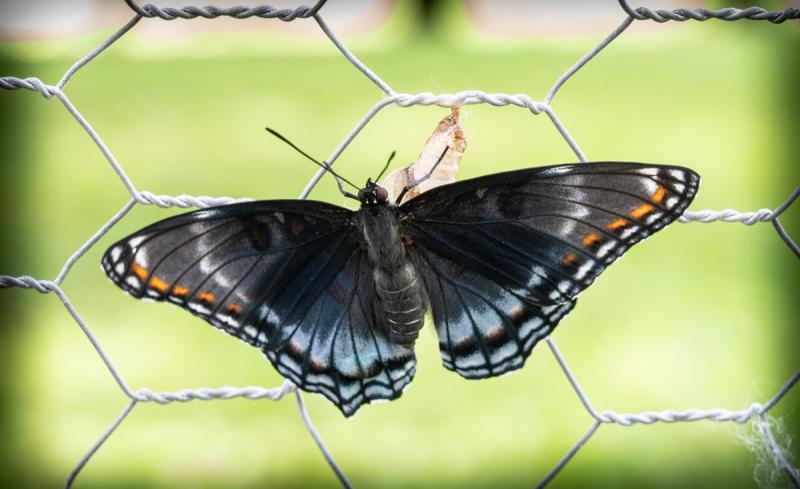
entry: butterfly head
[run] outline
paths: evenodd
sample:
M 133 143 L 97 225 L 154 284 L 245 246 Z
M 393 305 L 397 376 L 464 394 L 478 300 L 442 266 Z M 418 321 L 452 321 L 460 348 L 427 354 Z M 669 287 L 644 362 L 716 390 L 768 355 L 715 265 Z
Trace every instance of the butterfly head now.
M 364 188 L 360 189 L 357 196 L 362 205 L 373 205 L 386 204 L 388 199 L 388 193 L 386 189 L 382 187 L 376 182 L 372 182 L 371 179 L 368 179 Z

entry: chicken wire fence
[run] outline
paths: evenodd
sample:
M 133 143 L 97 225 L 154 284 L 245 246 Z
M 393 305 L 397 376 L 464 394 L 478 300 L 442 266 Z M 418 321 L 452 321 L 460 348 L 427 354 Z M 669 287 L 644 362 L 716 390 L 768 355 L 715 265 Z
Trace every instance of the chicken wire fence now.
M 253 200 L 248 198 L 213 197 L 184 195 L 160 195 L 138 190 L 99 135 L 68 98 L 64 89 L 75 74 L 145 18 L 156 18 L 164 20 L 229 17 L 240 19 L 252 17 L 290 21 L 312 19 L 349 62 L 383 92 L 383 96 L 363 117 L 324 161 L 330 166 L 369 122 L 383 109 L 389 106 L 411 107 L 416 105 L 450 107 L 473 104 L 489 104 L 496 107 L 512 105 L 529 110 L 533 115 L 546 114 L 580 161 L 587 161 L 586 156 L 558 118 L 551 104 L 560 88 L 587 63 L 636 21 L 652 20 L 657 22 L 719 19 L 728 21 L 741 20 L 765 20 L 775 24 L 800 18 L 800 8 L 790 8 L 770 11 L 759 7 L 744 8 L 652 10 L 645 7 L 632 8 L 625 0 L 619 0 L 625 19 L 614 31 L 581 58 L 557 80 L 544 98 L 538 101 L 525 94 L 488 93 L 477 90 L 438 94 L 426 92 L 413 94 L 395 92 L 390 85 L 357 58 L 342 42 L 323 19 L 325 0 L 292 9 L 280 9 L 269 6 L 219 8 L 211 6 L 201 7 L 161 8 L 152 4 L 140 5 L 131 0 L 124 0 L 135 16 L 108 39 L 73 64 L 55 85 L 48 85 L 36 77 L 0 76 L 0 87 L 9 90 L 24 89 L 38 92 L 46 98 L 56 97 L 90 136 L 131 196 L 130 200 L 71 256 L 53 281 L 29 276 L 0 275 L 0 287 L 20 287 L 56 295 L 95 349 L 119 387 L 130 400 L 116 419 L 77 463 L 67 479 L 65 487 L 71 487 L 78 473 L 138 404 L 147 402 L 165 405 L 175 402 L 240 398 L 280 400 L 293 392 L 303 422 L 343 487 L 352 487 L 341 467 L 337 464 L 311 420 L 299 390 L 288 380 L 276 387 L 269 388 L 257 386 L 186 389 L 172 392 L 155 392 L 145 388 L 132 390 L 61 287 L 73 267 L 90 248 L 137 205 L 155 205 L 159 207 L 199 208 Z M 743 424 L 753 421 L 761 438 L 762 449 L 793 486 L 800 487 L 800 470 L 792 464 L 787 448 L 777 442 L 773 433 L 775 422 L 767 414 L 800 380 L 800 371 L 796 372 L 772 398 L 737 410 L 723 408 L 652 411 L 637 413 L 622 413 L 611 410 L 596 410 L 551 337 L 545 342 L 591 419 L 589 428 L 540 482 L 537 487 L 546 486 L 604 424 L 628 425 L 687 422 L 703 420 Z M 769 222 L 792 252 L 800 258 L 800 249 L 780 223 L 779 217 L 800 195 L 798 186 L 778 208 L 744 212 L 730 209 L 687 211 L 680 217 L 679 222 L 758 224 Z M 307 184 L 298 198 L 306 198 L 326 171 L 321 168 Z

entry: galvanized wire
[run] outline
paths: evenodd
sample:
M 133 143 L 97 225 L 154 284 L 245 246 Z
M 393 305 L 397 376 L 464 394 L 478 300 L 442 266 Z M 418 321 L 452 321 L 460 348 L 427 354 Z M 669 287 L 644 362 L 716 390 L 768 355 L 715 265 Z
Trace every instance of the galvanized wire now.
M 326 0 L 320 0 L 311 7 L 301 6 L 294 9 L 277 9 L 270 6 L 220 8 L 211 6 L 199 7 L 161 8 L 152 4 L 139 5 L 131 0 L 124 0 L 135 15 L 105 41 L 74 63 L 55 85 L 49 85 L 36 78 L 0 77 L 0 88 L 11 90 L 25 89 L 41 93 L 46 98 L 56 97 L 95 143 L 131 196 L 131 200 L 118 211 L 68 259 L 54 280 L 43 280 L 28 276 L 0 275 L 0 287 L 21 287 L 56 295 L 90 342 L 120 388 L 130 400 L 121 413 L 79 461 L 67 479 L 65 487 L 71 486 L 79 472 L 138 403 L 150 402 L 158 404 L 239 398 L 281 400 L 287 393 L 295 393 L 302 419 L 321 452 L 344 487 L 351 487 L 342 469 L 336 462 L 312 423 L 299 390 L 288 379 L 278 387 L 268 388 L 257 386 L 183 389 L 175 392 L 154 392 L 145 388 L 132 390 L 61 288 L 71 269 L 98 240 L 136 205 L 155 205 L 159 207 L 206 207 L 253 200 L 249 198 L 157 195 L 137 189 L 99 135 L 71 102 L 63 90 L 75 74 L 145 18 L 166 20 L 227 17 L 239 19 L 255 17 L 285 21 L 312 18 L 347 60 L 370 80 L 384 95 L 351 130 L 325 161 L 331 165 L 369 122 L 383 109 L 391 105 L 405 107 L 434 105 L 448 107 L 470 104 L 488 104 L 494 106 L 516 106 L 528 110 L 532 115 L 547 114 L 556 129 L 580 161 L 587 161 L 586 156 L 558 118 L 551 104 L 560 88 L 578 71 L 637 20 L 653 20 L 657 22 L 718 19 L 731 21 L 740 19 L 765 20 L 775 23 L 800 18 L 800 10 L 791 8 L 773 12 L 760 8 L 708 10 L 702 9 L 651 10 L 644 7 L 631 8 L 625 0 L 618 0 L 628 17 L 607 37 L 580 59 L 557 80 L 543 99 L 538 101 L 525 94 L 487 93 L 476 89 L 452 94 L 435 94 L 426 92 L 414 94 L 396 93 L 389 84 L 358 59 L 324 21 L 320 12 Z M 778 393 L 763 404 L 753 403 L 739 411 L 719 408 L 653 411 L 638 413 L 621 413 L 611 410 L 596 411 L 552 339 L 547 338 L 547 345 L 593 421 L 589 429 L 540 482 L 538 487 L 543 487 L 557 475 L 604 424 L 628 426 L 640 424 L 690 422 L 703 420 L 742 423 L 755 419 L 768 452 L 793 485 L 798 486 L 798 469 L 793 467 L 772 435 L 766 415 L 800 380 L 800 372 L 795 373 Z M 800 195 L 800 186 L 778 208 L 743 212 L 728 209 L 718 210 L 685 211 L 679 222 L 737 222 L 747 225 L 770 222 L 790 249 L 800 258 L 800 249 L 777 219 Z M 325 172 L 321 168 L 301 191 L 300 198 L 306 198 Z

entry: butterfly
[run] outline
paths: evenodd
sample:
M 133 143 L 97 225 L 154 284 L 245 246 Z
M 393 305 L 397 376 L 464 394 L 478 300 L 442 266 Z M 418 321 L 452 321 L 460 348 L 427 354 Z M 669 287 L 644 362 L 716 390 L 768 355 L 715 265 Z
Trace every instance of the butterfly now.
M 370 180 L 356 195 L 345 193 L 361 203 L 357 211 L 312 200 L 266 200 L 213 207 L 168 218 L 144 228 L 112 245 L 102 258 L 102 269 L 115 284 L 135 298 L 171 302 L 262 351 L 282 375 L 304 390 L 324 395 L 348 417 L 368 402 L 397 399 L 414 377 L 416 364 L 413 346 L 430 308 L 444 366 L 468 379 L 491 378 L 522 367 L 535 345 L 550 334 L 562 318 L 574 308 L 578 294 L 626 250 L 678 218 L 694 198 L 701 178 L 689 168 L 639 163 L 601 162 L 539 167 L 493 174 L 436 187 L 394 206 L 384 188 Z

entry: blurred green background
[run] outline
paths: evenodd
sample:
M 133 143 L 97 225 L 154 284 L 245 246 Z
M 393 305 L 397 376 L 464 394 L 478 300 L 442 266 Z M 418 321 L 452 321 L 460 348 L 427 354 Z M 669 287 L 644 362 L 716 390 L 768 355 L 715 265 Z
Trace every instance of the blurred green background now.
M 382 94 L 347 62 L 310 19 L 286 25 L 274 20 L 240 20 L 228 30 L 185 31 L 214 21 L 144 21 L 76 75 L 65 92 L 101 136 L 138 188 L 156 193 L 294 199 L 316 168 L 262 130 L 267 125 L 278 129 L 311 154 L 326 158 Z M 676 224 L 632 250 L 589 289 L 553 336 L 596 408 L 622 412 L 715 407 L 739 409 L 770 398 L 798 367 L 798 262 L 769 224 Z M 662 24 L 637 22 L 562 88 L 552 106 L 589 158 L 682 164 L 700 172 L 704 182 L 692 210 L 776 208 L 800 182 L 796 145 L 800 127 L 800 25 L 713 21 Z M 523 370 L 497 379 L 469 382 L 442 368 L 432 327 L 425 328 L 417 347 L 419 373 L 401 400 L 366 407 L 350 420 L 320 396 L 305 396 L 313 419 L 337 460 L 356 487 L 531 487 L 547 473 L 592 423 L 546 346 L 538 346 Z M 76 487 L 335 487 L 337 482 L 303 426 L 292 397 L 279 402 L 238 400 L 138 406 L 80 474 Z M 128 401 L 57 297 L 20 289 L 1 290 L 0 469 L 5 487 L 57 487 Z M 54 278 L 67 258 L 129 200 L 129 195 L 94 144 L 56 99 L 23 90 L 0 92 L 1 274 Z M 544 35 L 499 35 L 479 29 L 472 4 L 450 2 L 397 2 L 384 21 L 342 38 L 354 53 L 398 92 L 455 92 L 466 89 L 527 94 L 540 101 L 561 74 L 625 18 L 621 10 L 603 29 L 554 31 Z M 281 380 L 260 352 L 220 333 L 176 307 L 134 301 L 109 283 L 98 264 L 107 245 L 149 223 L 182 211 L 138 206 L 81 259 L 62 286 L 130 386 L 168 391 L 205 386 L 279 385 Z M 747 448 L 758 441 L 753 425 L 699 423 L 631 427 L 603 426 L 554 481 L 552 487 L 754 487 L 756 478 L 779 487 L 787 482 Z M 461 111 L 469 143 L 458 178 L 576 159 L 546 116 L 533 116 L 522 108 L 476 105 Z M 338 172 L 357 182 L 377 173 L 391 150 L 397 150 L 396 167 L 413 161 L 446 108 L 389 106 L 372 121 L 337 161 Z M 54 85 L 68 67 L 114 30 L 49 39 L 0 43 L 0 75 L 34 76 Z M 771 413 L 780 419 L 782 441 L 800 433 L 800 394 L 795 390 Z M 326 177 L 311 197 L 349 206 Z M 783 215 L 788 232 L 800 237 L 800 204 Z

